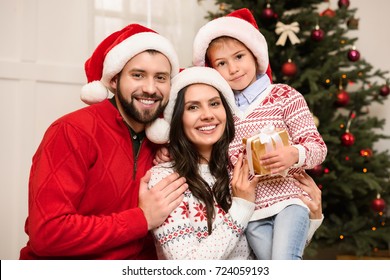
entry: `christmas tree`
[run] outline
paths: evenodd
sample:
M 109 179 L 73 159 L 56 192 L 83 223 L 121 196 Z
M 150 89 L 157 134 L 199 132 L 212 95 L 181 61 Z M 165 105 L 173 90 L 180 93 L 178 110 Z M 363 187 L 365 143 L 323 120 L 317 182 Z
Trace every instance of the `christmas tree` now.
M 263 0 L 216 0 L 217 12 L 208 11 L 207 19 L 211 20 L 244 7 L 252 11 L 260 29 L 268 43 L 270 63 L 273 74 L 273 82 L 289 84 L 303 94 L 313 115 L 317 127 L 328 147 L 328 155 L 323 163 L 308 172 L 316 181 L 322 192 L 323 210 L 325 218 L 306 251 L 304 256 L 314 256 L 319 254 L 326 248 L 333 248 L 337 254 L 371 255 L 380 250 L 389 250 L 390 238 L 390 224 L 386 206 L 390 200 L 390 159 L 388 151 L 381 152 L 374 150 L 374 143 L 381 139 L 388 139 L 388 136 L 382 133 L 385 120 L 370 116 L 368 108 L 374 101 L 383 104 L 383 100 L 390 94 L 388 72 L 376 69 L 366 61 L 354 45 L 358 38 L 352 38 L 349 31 L 358 28 L 359 22 L 355 17 L 356 9 L 351 9 L 349 0 L 338 0 L 338 9 L 331 9 L 328 1 L 316 0 L 267 1 Z

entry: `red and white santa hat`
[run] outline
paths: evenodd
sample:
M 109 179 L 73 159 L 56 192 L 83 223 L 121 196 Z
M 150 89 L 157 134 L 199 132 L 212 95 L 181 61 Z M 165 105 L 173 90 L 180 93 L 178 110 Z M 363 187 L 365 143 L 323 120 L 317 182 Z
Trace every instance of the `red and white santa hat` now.
M 176 52 L 170 41 L 153 30 L 138 24 L 130 24 L 121 30 L 113 33 L 101 42 L 95 50 L 92 55 L 85 63 L 85 71 L 88 83 L 82 87 L 81 100 L 88 104 L 98 103 L 106 99 L 109 95 L 110 83 L 111 79 L 122 70 L 126 63 L 133 57 L 140 53 L 149 49 L 159 51 L 167 57 L 171 65 L 171 76 L 176 75 L 179 71 L 179 60 Z
M 194 66 L 183 70 L 172 79 L 172 86 L 170 92 L 169 100 L 163 114 L 163 118 L 156 119 L 152 124 L 147 127 L 145 131 L 148 139 L 155 143 L 160 144 L 168 143 L 169 139 L 170 125 L 172 118 L 174 108 L 179 91 L 189 85 L 196 84 L 207 84 L 217 89 L 225 98 L 231 110 L 234 111 L 235 106 L 234 93 L 227 82 L 215 69 L 208 67 L 198 67 Z
M 261 74 L 267 73 L 272 82 L 271 71 L 269 64 L 268 46 L 265 38 L 259 30 L 255 19 L 251 12 L 246 8 L 242 8 L 222 17 L 214 19 L 207 23 L 202 27 L 199 30 L 195 37 L 193 44 L 193 65 L 200 66 L 206 66 L 206 52 L 212 40 L 222 36 L 228 36 L 236 39 L 243 43 L 253 54 L 256 58 L 258 63 L 258 73 Z

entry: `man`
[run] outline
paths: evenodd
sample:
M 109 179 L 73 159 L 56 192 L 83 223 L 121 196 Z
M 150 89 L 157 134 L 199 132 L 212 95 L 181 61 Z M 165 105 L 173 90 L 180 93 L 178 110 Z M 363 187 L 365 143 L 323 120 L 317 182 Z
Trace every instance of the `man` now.
M 157 146 L 145 137 L 145 127 L 160 115 L 168 101 L 170 88 L 170 78 L 180 71 L 177 55 L 169 41 L 152 30 L 137 24 L 132 24 L 108 36 L 97 48 L 84 65 L 89 83 L 83 87 L 82 100 L 91 105 L 61 117 L 48 128 L 38 149 L 33 158 L 29 183 L 29 215 L 26 221 L 25 230 L 29 237 L 27 245 L 21 249 L 20 259 L 155 259 L 156 255 L 152 238 L 148 231 L 162 224 L 171 211 L 178 206 L 187 187 L 184 179 L 175 174 L 160 182 L 157 188 L 147 190 L 147 184 L 150 177 L 149 172 Z M 108 99 L 108 90 L 114 93 L 114 98 Z

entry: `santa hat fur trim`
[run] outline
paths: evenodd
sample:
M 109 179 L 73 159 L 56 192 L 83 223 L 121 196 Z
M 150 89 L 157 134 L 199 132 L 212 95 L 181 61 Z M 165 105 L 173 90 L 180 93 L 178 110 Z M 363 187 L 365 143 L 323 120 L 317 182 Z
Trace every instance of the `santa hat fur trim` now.
M 169 40 L 148 28 L 138 24 L 130 24 L 121 30 L 113 33 L 104 40 L 96 49 L 92 55 L 85 63 L 85 70 L 88 82 L 82 89 L 81 98 L 85 103 L 90 104 L 101 102 L 108 97 L 108 90 L 111 79 L 122 70 L 126 63 L 133 57 L 140 53 L 149 49 L 159 51 L 167 57 L 171 65 L 171 76 L 176 75 L 179 71 L 179 60 L 176 52 Z
M 234 94 L 226 80 L 214 69 L 207 67 L 198 67 L 194 66 L 183 70 L 172 79 L 172 85 L 169 100 L 164 112 L 164 118 L 156 119 L 151 125 L 146 128 L 146 135 L 148 139 L 157 144 L 163 144 L 169 141 L 170 124 L 172 119 L 173 111 L 179 91 L 189 85 L 196 84 L 206 84 L 215 88 L 223 94 L 231 110 L 234 111 L 235 105 Z
M 259 74 L 265 74 L 269 65 L 268 48 L 265 38 L 259 31 L 256 21 L 251 13 L 248 9 L 244 8 L 234 11 L 226 16 L 214 19 L 207 23 L 202 27 L 199 30 L 195 37 L 193 45 L 193 64 L 197 66 L 205 66 L 206 52 L 212 40 L 222 36 L 228 36 L 236 39 L 242 42 L 253 54 L 257 60 L 259 69 L 258 70 Z

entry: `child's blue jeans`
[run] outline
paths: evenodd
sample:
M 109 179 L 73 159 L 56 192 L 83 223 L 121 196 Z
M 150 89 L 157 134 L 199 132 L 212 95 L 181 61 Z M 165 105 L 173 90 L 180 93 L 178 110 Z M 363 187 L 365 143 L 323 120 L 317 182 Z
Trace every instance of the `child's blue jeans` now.
M 276 215 L 265 219 L 250 222 L 246 230 L 246 236 L 250 246 L 259 260 L 291 260 L 302 259 L 303 253 L 305 247 L 309 226 L 309 210 L 299 205 L 289 205 Z

